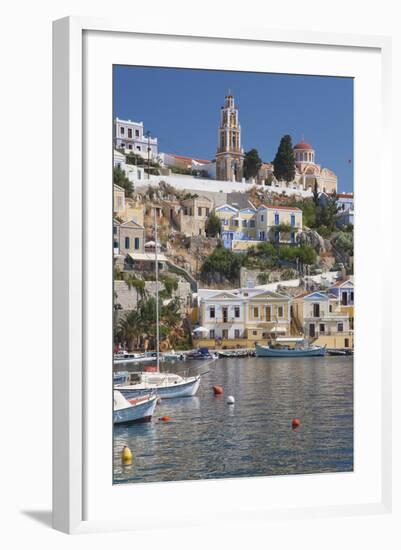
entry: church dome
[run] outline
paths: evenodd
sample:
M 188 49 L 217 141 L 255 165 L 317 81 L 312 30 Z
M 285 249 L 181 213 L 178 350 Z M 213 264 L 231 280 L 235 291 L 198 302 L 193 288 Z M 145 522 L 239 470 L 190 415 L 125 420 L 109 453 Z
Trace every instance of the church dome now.
M 308 143 L 303 140 L 294 146 L 294 150 L 313 150 L 313 147 Z

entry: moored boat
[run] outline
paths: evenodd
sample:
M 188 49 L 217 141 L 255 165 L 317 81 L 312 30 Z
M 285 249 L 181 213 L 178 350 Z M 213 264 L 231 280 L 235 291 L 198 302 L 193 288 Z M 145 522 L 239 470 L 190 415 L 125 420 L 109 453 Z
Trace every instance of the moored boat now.
M 117 352 L 114 356 L 113 360 L 114 364 L 134 363 L 143 363 L 147 364 L 151 363 L 155 363 L 156 359 L 153 355 L 133 352 L 131 353 L 124 351 L 120 352 Z
M 120 392 L 127 399 L 147 394 L 151 391 L 155 392 L 159 396 L 163 398 L 167 398 L 190 397 L 196 394 L 200 384 L 200 375 L 188 377 L 183 377 L 177 374 L 157 372 L 135 372 L 129 374 L 127 379 L 122 384 L 115 384 L 114 388 Z
M 291 343 L 289 338 L 285 339 L 284 338 L 279 342 L 273 346 L 256 344 L 255 351 L 257 357 L 280 357 L 284 358 L 293 357 L 305 357 L 324 356 L 326 352 L 326 346 L 315 346 L 307 344 L 303 339 L 292 339 Z M 287 342 L 282 341 L 287 339 Z
M 209 348 L 202 347 L 194 351 L 186 353 L 186 359 L 193 360 L 208 360 L 215 359 L 216 355 L 209 352 Z
M 158 399 L 155 394 L 150 394 L 142 396 L 136 399 L 129 400 L 123 396 L 121 392 L 114 390 L 114 401 L 113 420 L 114 424 L 121 424 L 137 422 L 145 422 L 150 421 L 154 412 Z

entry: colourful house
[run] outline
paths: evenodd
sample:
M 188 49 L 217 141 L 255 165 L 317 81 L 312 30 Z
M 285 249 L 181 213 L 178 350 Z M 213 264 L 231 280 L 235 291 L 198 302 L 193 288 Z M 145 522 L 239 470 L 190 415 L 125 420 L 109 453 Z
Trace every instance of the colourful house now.
M 296 244 L 298 234 L 302 229 L 302 211 L 300 208 L 280 205 L 262 205 L 257 209 L 256 218 L 256 222 L 257 240 L 264 241 L 287 244 Z
M 314 292 L 300 295 L 293 299 L 292 308 L 292 312 L 296 323 L 302 330 L 306 338 L 318 345 L 325 345 L 329 348 L 353 348 L 353 331 L 350 326 L 350 318 L 348 313 L 341 310 L 337 297 L 329 292 Z

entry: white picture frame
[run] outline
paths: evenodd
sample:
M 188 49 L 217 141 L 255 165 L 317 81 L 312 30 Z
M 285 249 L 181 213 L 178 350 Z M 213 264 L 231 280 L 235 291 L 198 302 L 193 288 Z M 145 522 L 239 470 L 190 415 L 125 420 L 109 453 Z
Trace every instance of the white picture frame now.
M 99 200 L 99 211 L 104 212 L 111 194 L 94 199 L 84 184 L 92 157 L 89 147 L 87 159 L 83 154 L 88 106 L 85 87 L 90 82 L 83 65 L 102 47 L 98 41 L 107 38 L 110 51 L 112 41 L 136 39 L 172 44 L 171 66 L 188 66 L 174 47 L 174 40 L 188 45 L 201 43 L 206 53 L 208 43 L 215 47 L 236 48 L 236 54 L 243 47 L 284 46 L 283 56 L 291 56 L 297 48 L 307 57 L 322 48 L 350 57 L 362 52 L 373 52 L 380 76 L 372 106 L 376 142 L 380 151 L 374 176 L 381 181 L 391 182 L 388 157 L 390 117 L 390 79 L 391 43 L 389 38 L 380 37 L 255 29 L 208 29 L 207 35 L 195 26 L 189 30 L 171 25 L 168 29 L 151 28 L 146 24 L 78 17 L 71 17 L 54 22 L 53 47 L 53 384 L 53 524 L 56 529 L 69 533 L 108 530 L 151 528 L 153 523 L 140 516 L 112 516 L 112 505 L 107 492 L 95 494 L 90 476 L 99 475 L 99 485 L 111 484 L 111 469 L 107 478 L 107 460 L 103 460 L 107 437 L 97 446 L 98 433 L 92 439 L 93 427 L 91 411 L 94 401 L 90 364 L 93 324 L 87 322 L 93 314 L 93 289 L 88 287 L 86 271 L 91 269 L 92 254 L 87 252 L 90 240 L 89 215 L 92 223 L 103 223 L 93 209 L 93 202 Z M 292 506 L 278 500 L 265 507 L 260 503 L 240 512 L 242 521 L 260 521 L 280 517 L 313 517 L 317 515 L 344 515 L 388 512 L 391 508 L 391 453 L 390 442 L 391 410 L 391 360 L 388 336 L 384 347 L 384 329 L 381 324 L 380 340 L 370 360 L 378 359 L 378 364 L 372 366 L 372 379 L 366 367 L 367 389 L 360 384 L 360 392 L 370 391 L 369 399 L 376 395 L 373 409 L 377 414 L 377 421 L 370 431 L 378 455 L 374 466 L 377 483 L 371 494 L 366 493 L 358 500 L 356 487 L 353 496 L 319 502 L 296 499 Z M 187 485 L 197 493 L 201 503 L 209 491 L 212 499 L 222 491 L 231 506 L 215 516 L 201 519 L 182 505 L 175 525 L 222 521 L 238 521 L 230 487 L 250 495 L 255 494 L 263 480 L 231 481 L 174 483 L 174 492 L 185 498 Z M 120 499 L 135 494 L 145 499 L 165 499 L 172 484 L 150 484 L 120 487 Z M 281 483 L 284 492 L 306 490 L 301 476 L 286 478 L 271 478 L 268 482 L 272 495 Z M 363 172 L 365 148 L 356 146 L 355 162 L 360 172 L 355 179 L 366 177 L 367 187 L 372 176 Z M 356 135 L 364 136 L 359 127 L 363 122 L 359 117 L 368 106 L 356 104 Z M 110 416 L 111 401 L 100 399 L 100 418 Z M 363 213 L 370 202 L 358 197 L 361 227 L 367 226 Z M 110 507 L 110 517 L 105 504 L 92 515 L 90 501 L 106 501 Z M 383 301 L 375 300 L 372 308 L 390 308 L 390 298 L 383 293 Z M 125 48 L 124 59 L 138 64 L 146 63 Z M 98 448 L 101 459 L 87 468 L 87 455 L 94 456 L 94 448 Z M 376 204 L 378 225 L 385 221 L 384 209 L 379 200 Z M 105 124 L 101 125 L 100 139 L 111 142 L 111 122 L 110 132 L 104 136 Z M 361 294 L 369 291 L 363 286 L 373 283 L 372 278 L 364 285 L 362 275 L 358 282 Z M 382 292 L 387 282 L 383 274 L 376 286 Z M 362 322 L 358 330 L 369 339 L 369 329 Z M 156 59 L 160 53 L 156 46 L 146 54 Z M 99 179 L 111 177 L 111 173 L 104 175 L 105 164 L 100 167 Z M 363 267 L 363 246 L 360 238 L 360 259 L 356 263 Z M 344 76 L 353 76 L 353 67 L 344 67 Z M 110 219 L 106 219 L 101 233 L 107 235 Z M 92 44 L 84 40 L 89 32 L 94 38 Z M 100 317 L 109 313 L 99 305 Z M 107 276 L 98 289 L 107 288 Z M 105 385 L 98 388 L 99 396 L 104 395 Z M 360 371 L 356 371 L 355 384 L 360 382 Z M 330 74 L 330 60 L 328 55 L 326 74 Z M 361 420 L 357 413 L 355 427 L 356 431 Z M 388 254 L 389 245 L 385 244 L 383 253 Z M 236 69 L 240 66 L 232 63 L 230 67 Z M 329 486 L 338 483 L 328 480 Z M 165 525 L 172 519 L 166 516 Z M 365 476 L 370 474 L 366 465 Z M 243 71 L 250 68 L 242 64 Z

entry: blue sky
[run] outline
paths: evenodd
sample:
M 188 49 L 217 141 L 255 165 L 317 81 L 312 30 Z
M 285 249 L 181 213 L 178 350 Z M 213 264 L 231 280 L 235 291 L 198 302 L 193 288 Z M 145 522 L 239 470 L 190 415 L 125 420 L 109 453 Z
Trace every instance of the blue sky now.
M 144 122 L 145 129 L 159 139 L 159 151 L 192 156 L 196 158 L 213 159 L 216 151 L 220 108 L 229 89 L 234 94 L 242 130 L 242 144 L 245 151 L 255 147 L 264 161 L 271 161 L 274 157 L 281 137 L 285 134 L 290 134 L 296 144 L 302 137 L 314 147 L 316 152 L 315 161 L 323 166 L 332 169 L 338 176 L 338 191 L 353 191 L 353 80 L 349 78 L 287 75 L 259 73 L 124 66 L 114 66 L 114 116 Z

